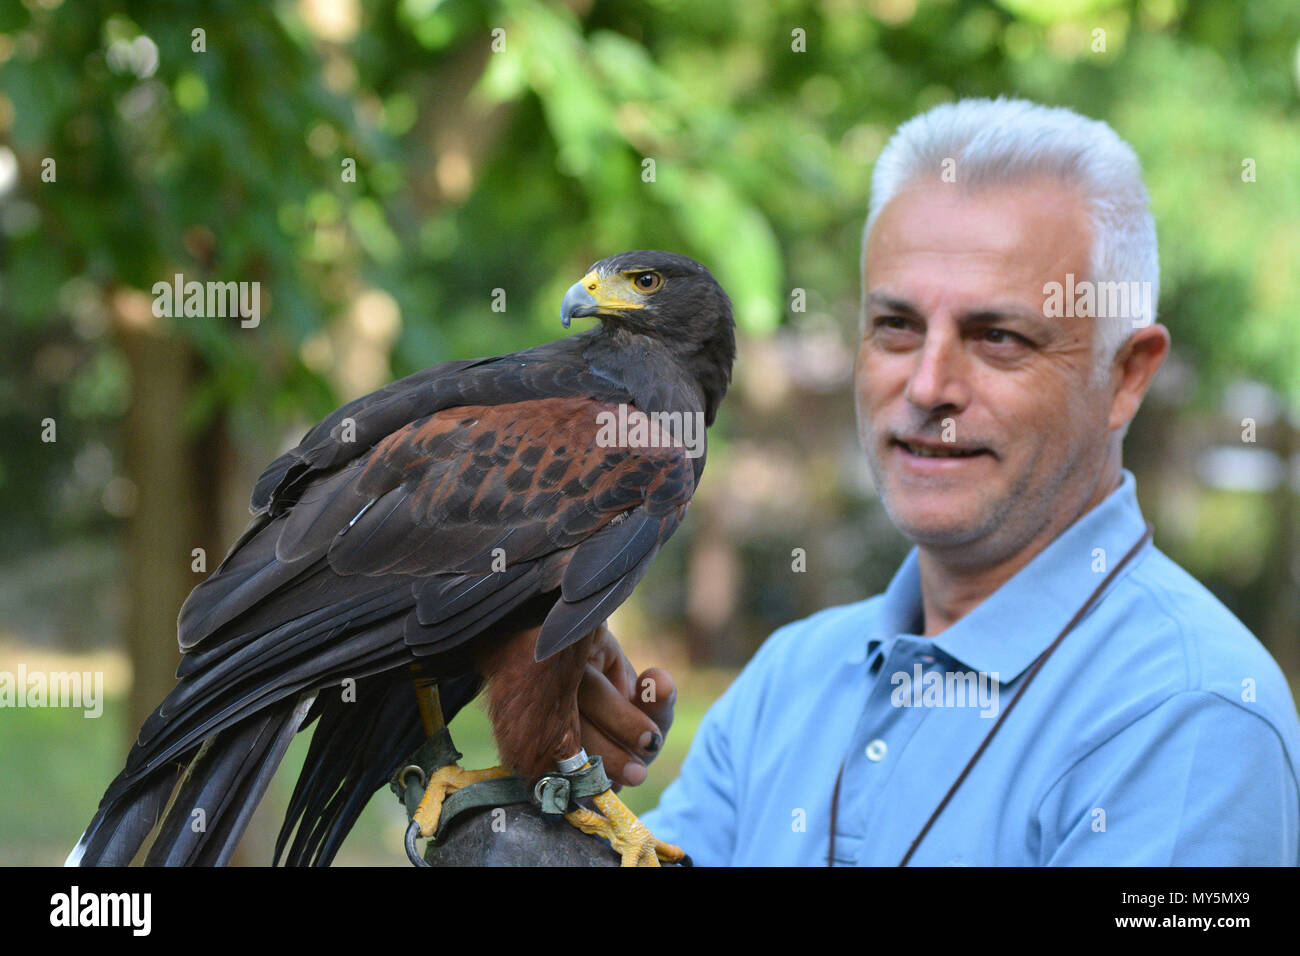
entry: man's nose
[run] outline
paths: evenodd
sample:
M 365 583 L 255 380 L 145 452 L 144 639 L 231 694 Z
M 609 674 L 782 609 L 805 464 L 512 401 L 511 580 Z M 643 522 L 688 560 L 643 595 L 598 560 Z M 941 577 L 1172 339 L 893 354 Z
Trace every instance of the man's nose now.
M 916 362 L 909 379 L 906 396 L 910 402 L 920 408 L 930 410 L 945 406 L 965 407 L 969 393 L 966 360 L 959 338 L 951 331 L 935 328 L 933 324 L 926 334 L 924 343 L 916 356 Z

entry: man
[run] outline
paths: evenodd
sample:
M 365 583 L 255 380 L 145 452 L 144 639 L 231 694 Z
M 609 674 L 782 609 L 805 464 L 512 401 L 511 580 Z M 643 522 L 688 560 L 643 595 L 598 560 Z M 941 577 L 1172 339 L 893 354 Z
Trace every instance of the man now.
M 1214 597 L 1146 540 L 1132 475 L 1121 467 L 1121 439 L 1169 348 L 1169 333 L 1153 321 L 1158 280 L 1155 230 L 1136 155 L 1106 124 L 1023 101 L 968 100 L 938 107 L 900 127 L 876 163 L 863 255 L 863 322 L 855 382 L 860 437 L 887 514 L 915 546 L 884 593 L 858 604 L 832 608 L 776 631 L 704 719 L 678 779 L 644 822 L 661 838 L 684 847 L 697 863 L 825 865 L 832 850 L 835 864 L 890 865 L 1296 865 L 1300 857 L 1300 725 L 1285 678 L 1263 647 Z M 639 783 L 671 716 L 671 682 L 662 672 L 648 672 L 666 693 L 657 710 L 638 704 L 632 671 L 607 635 L 582 691 L 591 751 L 602 752 L 618 780 Z M 1106 314 L 1118 291 L 1133 292 L 1119 314 Z M 1036 672 L 1033 664 L 1064 634 Z

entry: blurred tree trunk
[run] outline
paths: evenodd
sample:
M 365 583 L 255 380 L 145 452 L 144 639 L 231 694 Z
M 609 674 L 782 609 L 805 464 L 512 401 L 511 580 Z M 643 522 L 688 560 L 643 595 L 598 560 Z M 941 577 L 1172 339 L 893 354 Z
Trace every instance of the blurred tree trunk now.
M 179 659 L 175 616 L 196 581 L 190 552 L 209 540 L 199 529 L 205 515 L 200 496 L 202 488 L 183 429 L 182 414 L 189 389 L 193 356 L 187 344 L 158 330 L 123 325 L 117 337 L 130 369 L 133 394 L 124 425 L 126 471 L 136 489 L 136 503 L 126 529 L 127 648 L 135 675 L 127 724 L 131 737 L 174 684 L 174 672 Z

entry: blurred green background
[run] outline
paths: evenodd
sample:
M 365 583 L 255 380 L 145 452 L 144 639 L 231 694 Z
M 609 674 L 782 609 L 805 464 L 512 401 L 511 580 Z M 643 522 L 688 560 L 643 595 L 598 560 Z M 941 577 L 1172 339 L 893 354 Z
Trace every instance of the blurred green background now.
M 858 600 L 882 589 L 908 547 L 881 512 L 855 433 L 850 386 L 856 334 L 859 246 L 872 162 L 895 126 L 921 109 L 962 96 L 1011 93 L 1108 120 L 1142 157 L 1161 236 L 1162 318 L 1175 346 L 1125 444 L 1158 545 L 1212 589 L 1266 644 L 1299 687 L 1297 490 L 1300 486 L 1300 6 L 1292 0 L 1025 0 L 550 3 L 539 0 L 272 0 L 263 4 L 25 0 L 0 6 L 0 667 L 103 672 L 110 699 L 99 720 L 68 709 L 0 709 L 0 864 L 60 863 L 89 818 L 141 721 L 173 683 L 176 610 L 198 579 L 192 553 L 203 547 L 210 571 L 247 519 L 247 495 L 261 467 L 337 404 L 437 361 L 507 352 L 558 337 L 559 298 L 595 259 L 629 248 L 672 248 L 708 264 L 735 300 L 741 339 L 735 384 L 711 438 L 709 472 L 684 524 L 613 626 L 637 666 L 667 665 L 679 683 L 678 721 L 648 784 L 624 795 L 643 810 L 674 775 L 702 713 L 773 628 L 831 604 Z M 236 319 L 153 317 L 151 286 L 180 272 L 187 280 L 260 281 L 261 325 L 244 330 Z M 375 798 L 339 863 L 401 863 L 401 811 L 386 791 Z M 242 862 L 264 863 L 306 742 L 301 737 L 241 849 Z M 452 728 L 472 767 L 495 762 L 485 721 L 475 705 Z M 792 571 L 792 549 L 806 549 L 807 571 Z

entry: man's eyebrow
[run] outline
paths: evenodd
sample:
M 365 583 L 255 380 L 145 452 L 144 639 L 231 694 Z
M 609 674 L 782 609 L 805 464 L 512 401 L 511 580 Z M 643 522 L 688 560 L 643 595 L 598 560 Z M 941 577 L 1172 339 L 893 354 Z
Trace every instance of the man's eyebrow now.
M 1006 321 L 1010 319 L 1018 320 L 1044 332 L 1049 331 L 1049 326 L 1041 313 L 1017 304 L 998 304 L 964 312 L 958 318 L 964 324 L 972 324 L 983 325 Z
M 898 299 L 880 292 L 872 292 L 867 295 L 868 304 L 878 306 L 890 311 L 914 317 L 921 317 L 920 310 L 906 300 Z

